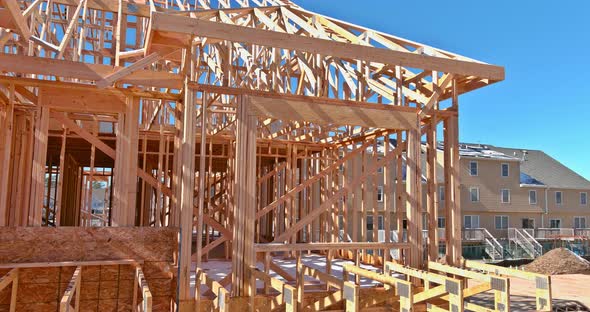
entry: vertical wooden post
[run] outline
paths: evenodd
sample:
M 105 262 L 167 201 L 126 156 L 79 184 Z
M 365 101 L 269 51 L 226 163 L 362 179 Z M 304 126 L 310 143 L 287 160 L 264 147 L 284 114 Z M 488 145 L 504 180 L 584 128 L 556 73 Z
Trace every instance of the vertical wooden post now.
M 446 225 L 446 253 L 447 263 L 451 265 L 459 265 L 462 255 L 461 234 L 462 222 L 461 217 L 459 185 L 459 153 L 458 130 L 458 116 L 449 116 L 444 122 L 444 153 L 445 187 L 445 203 Z M 453 82 L 453 108 L 458 110 L 458 96 L 455 79 Z
M 61 146 L 60 151 L 58 181 L 58 185 L 56 194 L 55 207 L 55 225 L 59 227 L 61 220 L 61 215 L 63 203 L 62 197 L 64 184 L 65 166 L 65 156 L 67 137 L 67 129 L 64 125 L 61 140 Z
M 191 269 L 193 217 L 195 173 L 195 99 L 194 90 L 190 89 L 189 85 L 190 77 L 187 75 L 184 80 L 184 103 L 183 126 L 180 145 L 180 163 L 178 168 L 182 170 L 179 182 L 180 191 L 177 208 L 180 210 L 180 237 L 178 275 L 178 289 L 179 311 L 188 311 L 192 303 L 193 299 L 190 290 L 190 277 Z M 184 58 L 193 57 L 192 53 L 187 52 Z
M 45 173 L 48 138 L 49 116 L 49 108 L 45 107 L 41 107 L 36 115 L 34 126 L 34 138 L 32 171 L 32 175 L 30 195 L 30 201 L 27 225 L 41 226 L 42 221 L 42 216 L 43 200 L 45 191 L 45 187 L 44 183 L 45 179 Z
M 409 265 L 415 268 L 421 268 L 423 264 L 423 248 L 421 224 L 422 220 L 421 216 L 422 212 L 421 201 L 421 174 L 420 170 L 421 154 L 421 146 L 419 120 L 417 115 L 414 127 L 408 130 L 407 141 L 406 166 L 406 197 L 407 234 L 408 242 L 411 244 L 410 253 Z
M 9 88 L 9 102 L 7 106 L 0 109 L 0 121 L 2 121 L 2 137 L 0 137 L 1 142 L 0 149 L 0 167 L 3 168 L 0 172 L 0 226 L 8 226 L 8 198 L 9 194 L 8 189 L 10 173 L 10 168 L 12 145 L 14 122 L 14 98 L 15 88 L 12 83 Z
M 238 97 L 238 110 L 236 120 L 236 153 L 235 162 L 236 166 L 235 187 L 236 203 L 234 209 L 232 271 L 232 296 L 251 296 L 254 291 L 249 283 L 250 268 L 255 266 L 255 254 L 254 250 L 256 201 L 256 138 L 257 122 L 256 117 L 248 112 L 246 96 L 242 95 Z
M 204 208 L 206 204 L 205 193 L 208 189 L 205 185 L 206 146 L 207 132 L 207 101 L 208 103 L 207 93 L 202 93 L 202 102 L 200 115 L 201 123 L 200 133 L 201 137 L 199 159 L 199 174 L 198 209 L 197 221 L 196 254 L 196 267 L 200 269 L 202 257 L 203 215 Z
M 428 222 L 428 261 L 436 261 L 438 257 L 438 237 L 437 233 L 438 215 L 438 210 L 436 204 L 437 185 L 436 164 L 437 149 L 436 134 L 436 128 L 437 124 L 436 119 L 433 115 L 427 130 L 426 159 L 427 199 L 426 199 Z

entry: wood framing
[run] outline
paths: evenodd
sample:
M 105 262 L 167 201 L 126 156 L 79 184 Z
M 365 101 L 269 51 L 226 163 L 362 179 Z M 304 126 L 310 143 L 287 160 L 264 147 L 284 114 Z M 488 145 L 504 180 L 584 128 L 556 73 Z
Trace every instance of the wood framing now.
M 441 274 L 426 271 L 426 262 L 439 259 L 439 238 L 435 227 L 439 214 L 446 217 L 445 242 L 448 267 L 435 267 L 450 274 L 461 262 L 461 220 L 458 141 L 459 95 L 504 80 L 504 68 L 311 12 L 287 0 L 195 0 L 0 0 L 0 206 L 0 269 L 6 270 L 0 289 L 20 283 L 16 304 L 0 303 L 0 309 L 45 311 L 97 309 L 101 310 L 188 311 L 277 309 L 290 311 L 343 310 L 354 311 L 391 305 L 404 310 L 436 298 L 462 311 L 461 299 L 474 291 Z M 355 279 L 335 277 L 338 260 L 353 260 Z M 361 264 L 408 274 L 412 283 L 385 274 L 362 271 Z M 209 261 L 224 261 L 229 270 L 220 276 L 205 271 Z M 359 287 L 361 275 L 386 284 L 385 289 Z M 304 263 L 311 258 L 327 262 L 322 271 Z M 444 183 L 446 199 L 439 212 L 438 185 Z M 41 272 L 51 276 L 40 282 L 30 277 Z M 477 279 L 493 289 L 487 275 Z M 94 297 L 87 295 L 94 286 L 101 288 Z M 294 261 L 295 273 L 282 262 Z M 452 274 L 476 278 L 464 270 Z

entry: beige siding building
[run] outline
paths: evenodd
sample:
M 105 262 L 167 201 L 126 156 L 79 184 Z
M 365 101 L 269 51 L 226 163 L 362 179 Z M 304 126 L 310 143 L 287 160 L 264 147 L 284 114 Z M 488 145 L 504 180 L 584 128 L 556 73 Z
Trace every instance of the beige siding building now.
M 541 151 L 503 148 L 488 145 L 474 144 L 461 144 L 460 155 L 461 203 L 464 238 L 466 243 L 476 243 L 484 240 L 489 235 L 504 245 L 503 241 L 510 241 L 515 238 L 514 231 L 520 231 L 524 236 L 528 234 L 540 242 L 557 237 L 569 238 L 590 235 L 590 204 L 588 198 L 590 191 L 590 182 Z M 355 224 L 341 224 L 340 229 L 346 228 L 350 240 L 373 241 L 379 239 L 378 229 L 382 240 L 386 228 L 393 232 L 398 230 L 396 215 L 399 210 L 405 216 L 405 198 L 403 191 L 398 198 L 396 191 L 396 170 L 380 171 L 374 176 L 368 178 L 364 193 L 360 187 L 345 204 L 347 215 L 357 214 Z M 383 146 L 379 146 L 375 154 L 370 147 L 364 154 L 349 161 L 347 176 L 359 175 L 363 167 L 368 167 L 383 155 Z M 443 155 L 442 148 L 437 156 L 438 167 L 437 184 L 438 227 L 446 222 L 444 216 L 444 195 L 442 171 Z M 390 206 L 389 227 L 384 212 L 385 204 Z M 426 193 L 425 188 L 423 192 L 424 214 L 426 211 Z M 405 168 L 405 162 L 402 155 L 402 168 Z M 395 143 L 391 142 L 390 150 L 394 148 Z M 422 225 L 426 228 L 428 224 L 425 220 Z M 386 184 L 385 174 L 390 177 Z M 406 184 L 401 180 L 403 190 Z M 478 233 L 485 228 L 485 234 Z

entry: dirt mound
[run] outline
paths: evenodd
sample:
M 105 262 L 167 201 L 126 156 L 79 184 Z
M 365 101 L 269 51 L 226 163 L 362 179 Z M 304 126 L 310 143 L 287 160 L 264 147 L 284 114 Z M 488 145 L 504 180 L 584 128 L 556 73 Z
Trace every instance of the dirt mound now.
M 543 255 L 524 267 L 526 271 L 549 275 L 570 274 L 590 274 L 590 262 L 578 256 L 569 250 L 564 248 L 558 248 L 550 251 Z

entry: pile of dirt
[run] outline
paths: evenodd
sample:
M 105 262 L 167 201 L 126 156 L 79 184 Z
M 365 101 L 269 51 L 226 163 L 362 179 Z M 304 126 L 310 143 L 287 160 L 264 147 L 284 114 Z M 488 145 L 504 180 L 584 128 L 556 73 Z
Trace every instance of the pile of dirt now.
M 558 248 L 550 251 L 543 255 L 524 267 L 526 271 L 549 275 L 570 274 L 590 274 L 590 262 L 584 259 L 565 248 Z

